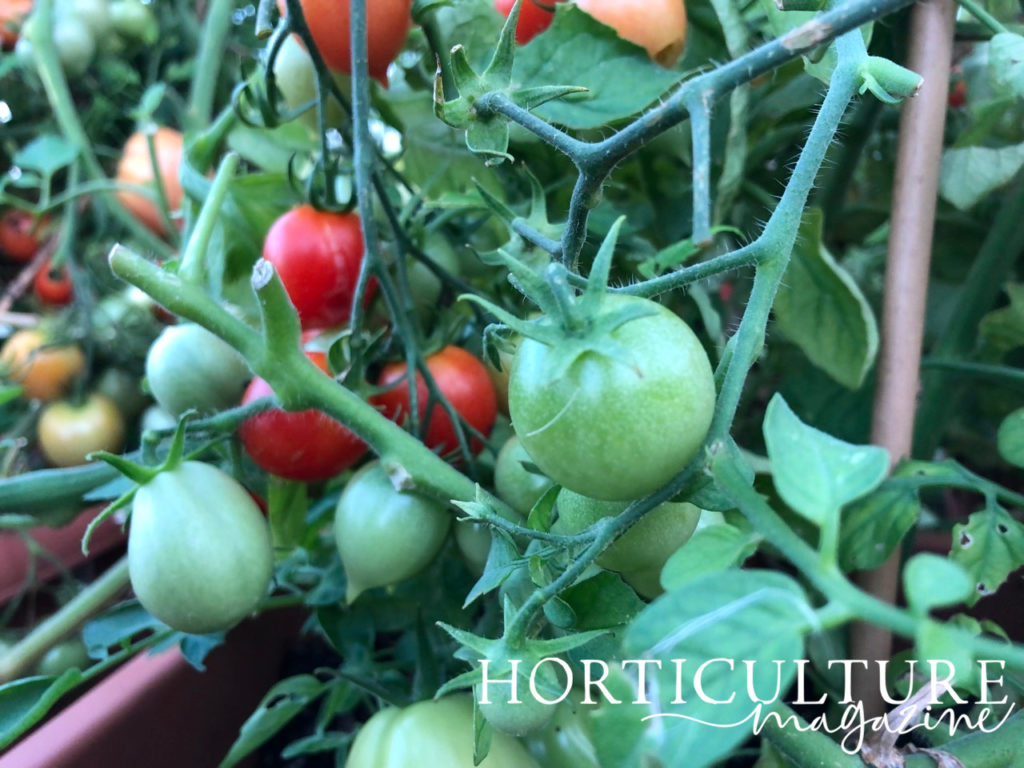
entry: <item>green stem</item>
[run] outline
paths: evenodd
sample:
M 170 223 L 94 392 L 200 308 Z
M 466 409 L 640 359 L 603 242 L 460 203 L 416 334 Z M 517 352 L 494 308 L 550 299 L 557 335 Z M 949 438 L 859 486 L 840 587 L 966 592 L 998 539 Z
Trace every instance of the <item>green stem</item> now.
M 178 273 L 183 281 L 195 285 L 204 285 L 206 276 L 206 254 L 230 185 L 238 166 L 240 157 L 234 152 L 227 154 L 223 159 L 208 194 L 180 263 Z
M 711 104 L 702 96 L 706 94 L 694 94 L 694 98 L 688 104 L 691 123 L 691 134 L 693 165 L 692 172 L 692 200 L 693 212 L 692 239 L 695 245 L 703 246 L 711 241 L 711 142 L 710 124 L 711 120 Z
M 1018 387 L 1024 384 L 1024 369 L 1007 366 L 977 363 L 954 360 L 946 360 L 931 358 L 925 358 L 922 362 L 922 368 L 939 368 L 970 377 L 978 377 L 988 379 L 994 382 Z
M 0 659 L 0 684 L 21 677 L 36 660 L 55 644 L 70 634 L 104 607 L 129 585 L 128 560 L 125 555 L 101 576 L 55 613 L 37 626 Z
M 966 734 L 947 743 L 941 747 L 941 751 L 948 753 L 957 759 L 967 768 L 1012 768 L 1019 765 L 1021 746 L 1024 742 L 1024 713 L 1018 712 L 999 728 L 988 733 L 980 731 Z M 930 756 L 918 753 L 909 755 L 906 761 L 906 768 L 932 768 L 937 765 Z
M 957 3 L 995 34 L 1006 33 L 1010 30 L 986 10 L 980 3 L 975 0 L 957 0 Z
M 775 717 L 768 716 L 763 720 L 764 726 L 760 733 L 787 759 L 787 765 L 797 768 L 864 768 L 864 763 L 855 755 L 848 754 L 834 741 L 823 733 L 813 730 L 800 730 L 808 727 L 807 722 L 781 701 L 771 706 L 766 714 L 775 715 L 788 725 L 783 728 Z
M 195 68 L 189 96 L 188 128 L 194 130 L 202 129 L 210 123 L 219 76 L 222 68 L 225 47 L 230 30 L 235 4 L 234 0 L 212 0 L 202 27 L 203 33 L 195 63 Z

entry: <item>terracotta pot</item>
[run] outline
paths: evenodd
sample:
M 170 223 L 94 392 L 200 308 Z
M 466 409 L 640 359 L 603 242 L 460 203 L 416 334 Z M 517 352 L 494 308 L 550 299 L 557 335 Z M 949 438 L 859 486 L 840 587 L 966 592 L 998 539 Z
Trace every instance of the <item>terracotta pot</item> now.
M 76 567 L 86 561 L 97 557 L 123 542 L 125 538 L 119 523 L 110 518 L 97 528 L 90 540 L 89 555 L 84 555 L 81 550 L 82 537 L 89 523 L 106 505 L 99 505 L 85 509 L 67 525 L 59 528 L 39 527 L 30 529 L 30 533 L 38 544 L 50 552 L 69 569 Z M 23 586 L 28 573 L 30 555 L 23 539 L 18 533 L 4 532 L 0 534 L 0 605 L 14 596 Z M 41 582 L 54 578 L 58 573 L 57 566 L 46 558 L 38 558 L 36 580 Z
M 190 666 L 176 649 L 153 656 L 143 654 L 125 664 L 0 756 L 0 768 L 123 768 L 131 765 L 152 768 L 214 768 L 223 758 L 238 734 L 239 728 L 277 678 L 285 650 L 301 625 L 301 614 L 275 611 L 241 625 L 230 633 L 227 644 L 214 650 L 206 660 L 207 671 L 202 673 Z

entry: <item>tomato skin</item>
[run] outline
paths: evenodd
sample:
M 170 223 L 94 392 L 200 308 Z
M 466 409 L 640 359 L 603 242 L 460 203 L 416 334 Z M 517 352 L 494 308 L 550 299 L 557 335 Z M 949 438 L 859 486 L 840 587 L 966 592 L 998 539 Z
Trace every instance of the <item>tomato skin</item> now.
M 364 456 L 368 447 L 352 431 L 322 411 L 312 409 L 294 412 L 272 409 L 250 417 L 240 426 L 239 433 L 246 451 L 257 465 L 274 475 L 292 480 L 309 482 L 327 480 L 352 466 Z M 242 398 L 242 405 L 274 393 L 266 381 L 257 377 L 248 386 Z M 326 375 L 328 371 L 326 353 L 306 350 L 306 354 Z
M 26 398 L 50 401 L 62 396 L 74 378 L 82 372 L 85 366 L 85 358 L 78 345 L 66 345 L 43 348 L 48 342 L 46 335 L 38 329 L 24 329 L 12 335 L 0 351 L 0 371 L 13 382 L 20 385 Z
M 0 47 L 6 50 L 12 48 L 19 38 L 19 27 L 32 9 L 33 0 L 0 0 Z
M 612 293 L 604 298 L 601 312 L 635 303 L 652 313 L 625 323 L 611 332 L 611 339 L 631 354 L 628 364 L 591 352 L 583 353 L 559 379 L 545 381 L 552 357 L 565 352 L 531 339 L 524 340 L 518 349 L 511 374 L 509 395 L 512 424 L 523 446 L 539 469 L 560 485 L 596 499 L 624 501 L 640 498 L 662 487 L 698 453 L 710 426 L 715 402 L 714 379 L 709 360 L 696 335 L 679 317 L 654 301 Z
M 517 44 L 523 45 L 550 26 L 554 16 L 553 12 L 541 6 L 544 5 L 552 5 L 563 0 L 523 0 L 520 10 L 515 36 Z M 494 4 L 497 11 L 507 18 L 512 10 L 515 0 L 495 0 Z
M 517 437 L 513 436 L 501 447 L 496 460 L 494 474 L 495 489 L 498 495 L 520 514 L 528 515 L 534 505 L 553 484 L 549 478 L 530 472 L 524 468 L 523 463 L 532 461 Z
M 156 18 L 148 5 L 143 4 L 140 0 L 114 0 L 109 7 L 111 25 L 117 33 L 127 38 L 148 43 L 155 43 L 159 35 L 159 27 Z
M 48 259 L 34 277 L 33 286 L 35 295 L 42 303 L 54 306 L 62 306 L 71 302 L 73 295 L 73 285 L 70 273 L 67 267 L 63 266 L 55 273 L 51 273 L 51 263 Z
M 553 718 L 546 728 L 530 736 L 526 744 L 534 758 L 545 768 L 600 768 L 591 739 L 591 725 L 589 709 L 569 699 L 556 706 Z
M 268 523 L 248 493 L 233 477 L 213 466 L 188 460 L 170 471 L 164 471 L 137 489 L 133 502 L 128 544 L 129 574 L 133 589 L 146 611 L 178 631 L 199 634 L 228 630 L 256 608 L 266 594 L 272 579 L 273 553 Z
M 140 131 L 133 133 L 125 144 L 117 170 L 117 182 L 124 184 L 154 188 L 156 183 L 160 184 L 165 192 L 171 214 L 180 210 L 184 196 L 179 177 L 179 171 L 183 148 L 183 135 L 172 128 L 156 127 L 153 137 L 159 179 L 154 174 L 146 133 Z M 139 221 L 157 234 L 166 235 L 166 229 L 157 201 L 135 191 L 122 190 L 117 193 L 119 200 Z
M 489 435 L 496 417 L 496 400 L 493 385 L 482 362 L 465 350 L 454 346 L 448 346 L 426 358 L 426 364 L 441 392 L 465 421 L 484 435 Z M 458 449 L 458 441 L 454 426 L 447 412 L 439 404 L 434 403 L 428 420 L 426 413 L 428 390 L 420 373 L 416 372 L 419 424 L 427 423 L 424 444 L 442 454 Z M 404 361 L 385 365 L 377 380 L 378 387 L 392 387 L 372 397 L 370 402 L 381 408 L 385 415 L 400 424 L 411 411 L 409 387 L 405 379 L 406 367 Z M 483 447 L 478 439 L 470 438 L 471 449 L 475 452 Z
M 386 87 L 388 67 L 402 49 L 411 26 L 411 0 L 375 0 L 367 5 L 368 73 Z M 344 73 L 351 73 L 350 16 L 350 0 L 301 0 L 302 11 L 317 48 L 329 68 Z M 284 14 L 284 0 L 278 0 L 278 6 Z
M 276 84 L 283 99 L 283 106 L 290 110 L 298 109 L 316 99 L 316 74 L 312 58 L 295 36 L 290 36 L 282 43 L 274 61 L 273 70 Z M 342 125 L 346 118 L 343 110 L 335 99 L 329 99 L 326 120 L 328 126 L 335 127 Z M 296 118 L 313 133 L 318 135 L 319 128 L 316 108 L 312 107 Z M 350 80 L 348 76 L 332 72 L 332 78 L 342 93 L 348 94 L 350 90 Z
M 179 325 L 166 327 L 152 344 L 146 358 L 146 375 L 150 390 L 159 405 L 176 417 L 190 409 L 195 409 L 204 414 L 234 406 L 252 375 L 247 363 L 235 349 L 211 332 L 196 324 L 186 323 Z
M 41 451 L 51 466 L 60 467 L 76 466 L 87 462 L 86 456 L 93 451 L 103 450 L 117 453 L 123 445 L 125 430 L 124 419 L 114 402 L 108 396 L 93 392 L 80 406 L 67 401 L 58 401 L 48 404 L 42 411 L 37 426 L 38 439 Z
M 39 248 L 48 225 L 46 218 L 42 218 L 37 222 L 33 216 L 28 212 L 16 209 L 12 209 L 5 212 L 0 219 L 0 252 L 11 260 L 20 263 L 27 263 L 34 257 Z
M 651 57 L 664 66 L 672 66 L 679 58 L 685 45 L 687 22 L 684 0 L 575 0 L 577 7 L 604 24 L 615 29 L 619 36 L 646 49 Z
M 305 204 L 288 212 L 276 220 L 267 234 L 263 249 L 263 257 L 273 265 L 298 313 L 303 329 L 324 328 L 348 323 L 364 253 L 361 223 L 357 214 L 321 212 Z M 368 303 L 376 286 L 375 281 L 369 281 L 364 299 Z
M 690 539 L 697 526 L 701 513 L 699 508 L 689 503 L 665 502 L 651 511 L 625 533 L 597 558 L 596 563 L 602 567 L 618 571 L 660 570 L 671 555 Z M 567 535 L 579 533 L 601 519 L 619 514 L 628 506 L 628 502 L 609 502 L 588 498 L 564 488 L 558 495 L 556 506 L 558 517 L 552 527 L 552 532 Z
M 357 472 L 347 484 L 337 504 L 334 525 L 335 540 L 348 581 L 347 600 L 351 604 L 364 590 L 396 584 L 416 574 L 428 565 L 441 549 L 450 528 L 452 517 L 441 503 L 413 492 L 400 492 L 395 489 L 388 475 L 379 462 L 371 462 Z
M 450 768 L 473 768 L 473 709 L 471 697 L 464 695 L 455 695 L 436 700 L 421 701 L 403 709 L 387 708 L 378 712 L 362 726 L 351 748 L 345 768 L 404 768 L 422 764 L 428 754 L 430 764 Z M 480 764 L 480 768 L 539 768 L 524 747 L 515 739 L 501 732 L 494 732 L 488 757 Z

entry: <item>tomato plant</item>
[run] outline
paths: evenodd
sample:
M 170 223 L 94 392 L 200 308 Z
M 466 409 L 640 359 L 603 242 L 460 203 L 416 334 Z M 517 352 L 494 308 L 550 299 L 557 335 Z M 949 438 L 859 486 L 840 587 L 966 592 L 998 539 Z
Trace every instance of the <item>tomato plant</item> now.
M 434 559 L 445 540 L 451 524 L 451 515 L 442 504 L 414 492 L 397 491 L 384 468 L 376 461 L 359 470 L 346 486 L 337 504 L 334 522 L 334 536 L 347 577 L 347 598 L 350 603 L 366 590 L 377 587 L 394 585 L 418 573 Z
M 298 313 L 304 328 L 324 328 L 347 322 L 351 314 L 359 272 L 363 259 L 363 248 L 359 217 L 354 214 L 317 211 L 310 206 L 302 206 L 286 213 L 275 221 L 264 242 L 263 257 L 273 264 Z M 367 285 L 365 300 L 372 298 L 373 283 Z
M 521 6 L 515 34 L 516 42 L 521 45 L 526 43 L 538 34 L 548 28 L 553 18 L 553 12 L 549 7 L 560 0 L 524 0 Z M 514 5 L 515 0 L 494 0 L 494 4 L 498 12 L 507 17 Z
M 415 764 L 428 754 L 441 765 L 451 768 L 470 768 L 474 767 L 472 730 L 473 724 L 473 704 L 468 696 L 453 696 L 435 700 L 422 701 L 402 709 L 391 707 L 379 711 L 362 727 L 351 749 L 345 768 L 400 768 Z M 480 765 L 484 768 L 538 768 L 519 741 L 502 733 L 495 733 L 487 758 Z
M 37 329 L 24 329 L 13 334 L 0 350 L 0 371 L 12 382 L 21 385 L 25 398 L 47 401 L 54 400 L 60 397 L 85 367 L 85 358 L 80 348 L 73 344 L 52 344 L 44 332 Z
M 256 464 L 268 472 L 287 479 L 303 481 L 318 481 L 327 480 L 354 465 L 365 454 L 367 447 L 351 430 L 321 411 L 313 409 L 289 412 L 279 409 L 272 409 L 249 417 L 240 427 L 239 433 L 246 451 Z M 257 377 L 249 384 L 242 398 L 242 405 L 273 394 L 271 387 L 265 380 Z M 315 351 L 307 351 L 307 355 L 326 375 L 328 371 L 326 354 Z
M 128 544 L 128 561 L 132 588 L 141 603 L 152 615 L 177 630 L 200 635 L 227 630 L 253 611 L 266 594 L 272 577 L 273 555 L 268 525 L 261 512 L 244 487 L 222 470 L 202 462 L 188 461 L 161 472 L 138 488 L 133 501 Z
M 367 30 L 368 66 L 370 74 L 384 85 L 388 83 L 387 68 L 400 51 L 408 33 L 411 22 L 410 14 L 411 0 L 379 0 L 368 6 Z M 319 52 L 329 68 L 346 73 L 351 71 L 350 0 L 301 0 L 303 14 Z M 283 0 L 279 0 L 279 7 L 283 8 Z
M 30 261 L 39 249 L 41 240 L 47 228 L 47 222 L 44 218 L 37 221 L 29 212 L 16 209 L 12 209 L 5 212 L 0 218 L 0 252 L 12 261 L 24 263 Z
M 166 234 L 166 227 L 159 203 L 160 189 L 166 200 L 169 212 L 172 216 L 182 207 L 183 193 L 179 176 L 179 170 L 183 149 L 183 138 L 180 132 L 164 126 L 159 126 L 151 133 L 156 161 L 155 166 L 149 150 L 149 134 L 143 130 L 133 133 L 125 143 L 117 169 L 117 181 L 122 184 L 147 188 L 147 193 L 126 189 L 119 190 L 118 196 L 123 205 L 140 221 L 156 233 Z
M 485 436 L 489 435 L 496 416 L 496 403 L 494 389 L 483 363 L 467 351 L 455 346 L 448 346 L 426 358 L 426 365 L 434 379 L 440 392 L 451 404 L 468 425 Z M 437 402 L 433 403 L 428 414 L 427 405 L 429 391 L 421 374 L 417 371 L 416 380 L 419 419 L 421 424 L 425 424 L 424 441 L 426 446 L 443 454 L 458 449 L 458 441 L 454 426 L 449 416 Z M 387 417 L 400 423 L 407 419 L 411 409 L 406 363 L 394 362 L 384 366 L 377 380 L 377 386 L 387 390 L 371 397 L 371 402 L 378 406 Z M 471 438 L 471 450 L 478 451 L 481 446 L 479 439 Z
M 190 409 L 206 413 L 226 408 L 235 404 L 252 376 L 245 360 L 229 345 L 203 327 L 190 323 L 166 327 L 153 343 L 146 357 L 145 370 L 149 388 L 159 405 L 175 417 Z
M 91 393 L 81 404 L 63 400 L 50 403 L 42 410 L 37 427 L 40 448 L 50 465 L 61 467 L 75 466 L 84 463 L 88 454 L 95 451 L 117 452 L 122 448 L 125 432 L 124 418 L 114 402 L 106 396 L 98 393 Z
M 71 302 L 73 295 L 73 285 L 70 272 L 66 266 L 62 266 L 57 271 L 52 270 L 51 263 L 48 259 L 36 274 L 33 284 L 33 288 L 36 296 L 43 304 L 62 306 Z

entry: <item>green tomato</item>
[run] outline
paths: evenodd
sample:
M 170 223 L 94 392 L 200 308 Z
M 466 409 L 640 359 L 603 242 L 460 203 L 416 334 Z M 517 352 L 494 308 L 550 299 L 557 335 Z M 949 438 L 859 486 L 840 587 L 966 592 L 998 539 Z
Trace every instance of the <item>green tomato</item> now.
M 148 400 L 140 385 L 139 376 L 122 368 L 114 367 L 108 367 L 100 374 L 95 387 L 97 392 L 106 396 L 112 400 L 127 420 L 131 420 L 139 416 L 147 406 Z
M 55 677 L 70 669 L 83 669 L 91 663 L 85 646 L 80 638 L 76 637 L 64 641 L 50 648 L 36 665 L 36 674 Z
M 435 700 L 422 701 L 403 709 L 389 708 L 379 711 L 362 726 L 349 753 L 345 768 L 404 768 L 426 764 L 454 768 L 474 768 L 473 753 L 473 705 L 469 696 L 458 695 Z M 539 768 L 522 744 L 504 733 L 494 732 L 488 756 L 480 764 L 480 768 Z
M 492 533 L 486 524 L 463 520 L 455 522 L 453 529 L 457 546 L 473 572 L 479 575 L 483 573 L 489 554 L 492 541 Z
M 110 10 L 108 0 L 58 0 L 57 7 L 58 13 L 62 12 L 75 18 L 88 30 L 94 41 L 104 41 L 105 36 L 109 33 L 111 26 Z
M 70 76 L 79 76 L 87 70 L 95 54 L 95 40 L 87 25 L 76 16 L 72 15 L 60 19 L 56 24 L 53 31 L 54 43 L 57 49 L 61 64 L 66 74 Z
M 499 731 L 518 737 L 535 731 L 547 724 L 554 714 L 556 706 L 537 699 L 530 688 L 529 673 L 534 661 L 518 653 L 509 653 L 502 642 L 489 656 L 487 702 L 483 701 L 483 687 L 480 683 L 473 688 L 479 711 L 492 726 Z M 557 698 L 558 685 L 550 666 L 542 665 L 534 681 L 540 695 L 549 700 Z M 508 658 L 521 658 L 516 683 L 516 701 L 512 703 L 512 671 Z M 545 684 L 551 686 L 550 692 L 544 688 Z
M 237 405 L 246 385 L 253 375 L 243 357 L 227 343 L 200 326 L 189 323 L 167 327 L 153 343 L 146 358 L 146 377 L 153 396 L 162 408 L 177 417 L 192 407 L 202 413 L 209 413 Z
M 665 502 L 649 512 L 608 548 L 595 562 L 602 567 L 617 571 L 660 570 L 671 555 L 689 540 L 697 526 L 701 512 L 699 508 L 689 503 Z M 607 502 L 586 497 L 564 488 L 556 499 L 557 518 L 551 532 L 567 535 L 579 533 L 603 518 L 618 515 L 628 506 L 628 502 Z
M 396 584 L 416 574 L 430 563 L 441 549 L 449 530 L 452 518 L 443 504 L 413 492 L 401 492 L 395 489 L 388 475 L 379 462 L 370 462 L 352 477 L 338 501 L 334 524 L 335 539 L 347 579 L 347 598 L 350 603 L 367 589 Z
M 309 54 L 294 35 L 290 35 L 282 44 L 274 61 L 273 71 L 276 84 L 283 100 L 283 107 L 289 110 L 294 110 L 313 102 L 317 97 L 315 68 Z M 329 127 L 343 125 L 346 116 L 335 98 L 331 98 L 328 103 L 326 122 Z M 316 106 L 301 113 L 298 120 L 314 134 L 319 131 Z M 332 73 L 333 79 L 343 94 L 347 95 L 351 90 L 349 76 Z
M 549 346 L 534 339 L 525 339 L 518 349 L 511 374 L 509 393 L 510 414 L 516 432 L 534 463 L 556 483 L 593 498 L 620 501 L 636 499 L 656 491 L 682 470 L 701 448 L 711 422 L 715 400 L 714 378 L 708 358 L 694 332 L 677 316 L 659 304 L 642 298 L 614 294 L 604 297 L 600 313 L 633 308 L 650 313 L 626 322 L 592 342 L 608 349 L 607 353 L 583 352 L 559 375 L 551 375 L 561 357 L 570 354 L 570 344 Z
M 590 719 L 590 711 L 594 707 L 585 707 L 567 700 L 556 707 L 552 720 L 543 730 L 531 735 L 527 742 L 527 746 L 534 758 L 545 768 L 600 768 L 591 739 L 592 727 Z
M 660 581 L 661 567 L 624 572 L 620 576 L 640 596 L 646 599 L 652 600 L 665 592 Z
M 256 608 L 267 592 L 273 571 L 273 552 L 268 524 L 255 501 L 235 479 L 217 467 L 188 460 L 176 468 L 161 473 L 137 489 L 133 504 L 128 546 L 129 572 L 133 589 L 146 611 L 178 631 L 197 634 L 228 630 Z
M 536 503 L 553 484 L 549 478 L 529 471 L 523 466 L 523 462 L 532 463 L 532 460 L 523 448 L 518 438 L 513 436 L 503 445 L 497 457 L 494 473 L 495 488 L 498 496 L 521 514 L 527 515 Z
M 110 5 L 110 17 L 113 27 L 118 34 L 126 38 L 150 44 L 156 42 L 159 35 L 159 26 L 155 16 L 148 6 L 138 0 L 115 0 Z

